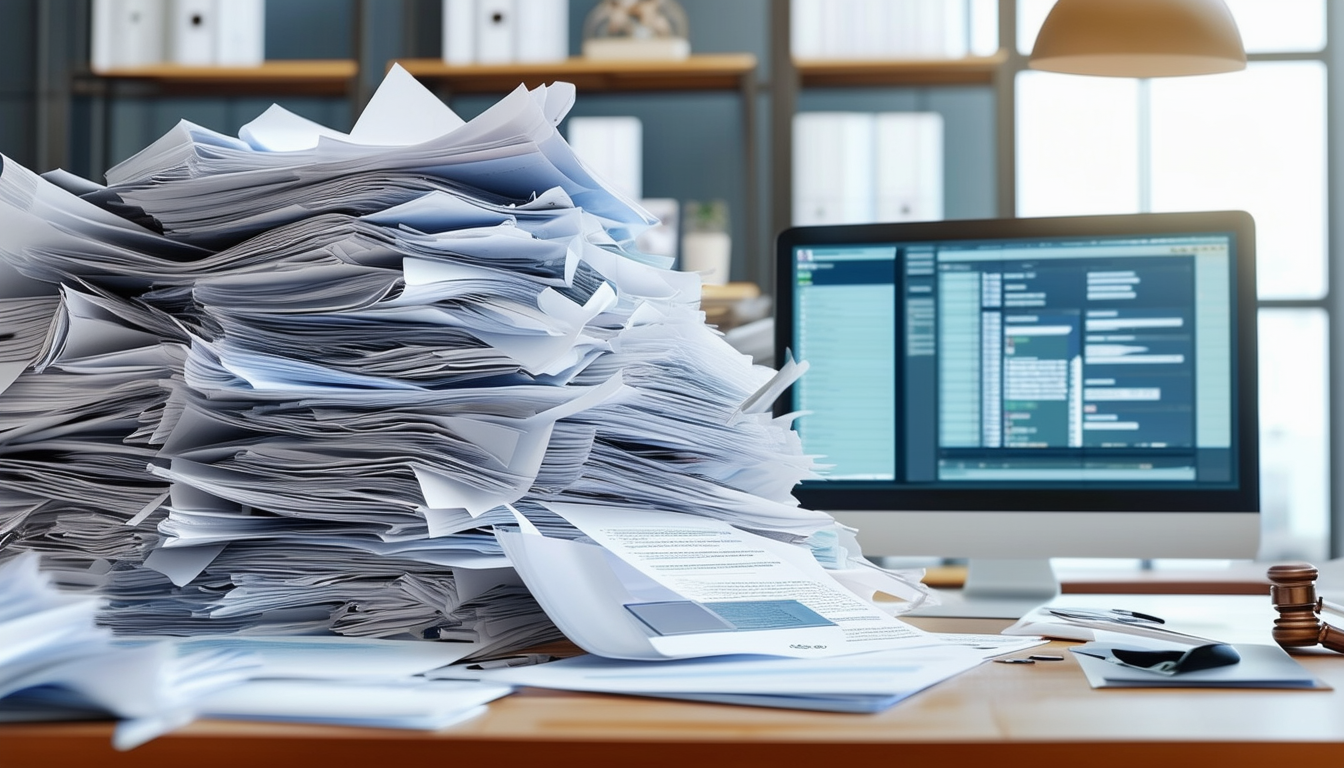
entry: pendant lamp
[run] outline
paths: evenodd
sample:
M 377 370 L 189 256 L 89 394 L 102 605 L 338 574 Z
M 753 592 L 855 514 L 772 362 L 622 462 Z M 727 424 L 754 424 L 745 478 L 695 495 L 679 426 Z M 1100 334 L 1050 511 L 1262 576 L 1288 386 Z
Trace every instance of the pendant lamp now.
M 1072 74 L 1138 78 L 1211 74 L 1245 69 L 1246 56 L 1235 21 L 1223 0 L 1059 0 L 1050 12 L 1039 33 L 1028 66 L 1033 69 Z

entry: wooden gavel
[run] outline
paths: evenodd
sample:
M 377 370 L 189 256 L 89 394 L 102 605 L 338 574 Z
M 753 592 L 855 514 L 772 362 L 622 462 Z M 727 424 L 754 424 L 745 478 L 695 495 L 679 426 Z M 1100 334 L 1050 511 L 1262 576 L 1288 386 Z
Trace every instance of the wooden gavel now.
M 1344 608 L 1316 596 L 1314 585 L 1319 570 L 1307 563 L 1292 563 L 1272 566 L 1268 570 L 1268 577 L 1271 583 L 1270 593 L 1272 605 L 1280 616 L 1274 620 L 1273 639 L 1284 648 L 1310 647 L 1319 644 L 1333 651 L 1344 653 L 1344 631 L 1319 620 L 1319 613 L 1324 609 L 1344 616 Z

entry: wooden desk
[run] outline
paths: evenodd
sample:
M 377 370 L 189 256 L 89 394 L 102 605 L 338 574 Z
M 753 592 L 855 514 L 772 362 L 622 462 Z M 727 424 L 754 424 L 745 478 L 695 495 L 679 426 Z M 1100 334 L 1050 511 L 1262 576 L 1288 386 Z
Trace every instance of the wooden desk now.
M 125 754 L 110 748 L 110 723 L 0 725 L 0 767 L 13 768 L 76 766 L 83 768 L 252 768 L 263 766 L 340 768 L 452 766 L 610 766 L 771 768 L 831 764 L 939 766 L 1074 766 L 1130 768 L 1263 765 L 1344 766 L 1344 655 L 1305 657 L 1304 662 L 1336 691 L 1092 690 L 1063 642 L 1051 646 L 1065 661 L 1018 665 L 988 663 L 875 715 L 827 714 L 528 690 L 491 704 L 488 715 L 439 733 L 215 722 L 196 723 Z M 1003 621 L 920 620 L 929 630 L 998 631 Z
M 1266 575 L 1268 564 L 1259 562 L 1237 562 L 1226 568 L 1208 569 L 1177 569 L 1167 568 L 1152 570 L 1114 569 L 1099 568 L 1088 570 L 1071 569 L 1058 573 L 1063 594 L 1186 594 L 1269 595 L 1269 582 Z M 966 566 L 934 566 L 926 569 L 925 583 L 939 589 L 958 589 L 965 583 Z

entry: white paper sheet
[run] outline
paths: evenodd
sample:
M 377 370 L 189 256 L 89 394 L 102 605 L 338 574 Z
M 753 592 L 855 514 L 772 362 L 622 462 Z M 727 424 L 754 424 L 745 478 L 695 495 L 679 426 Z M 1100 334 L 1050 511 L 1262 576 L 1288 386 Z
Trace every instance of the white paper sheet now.
M 597 655 L 628 659 L 685 658 L 744 653 L 796 657 L 823 657 L 926 644 L 924 633 L 866 603 L 830 578 L 806 549 L 747 533 L 721 522 L 683 514 L 554 503 L 548 506 L 593 539 L 597 544 L 546 538 L 530 532 L 496 534 L 522 577 L 547 612 L 575 643 Z M 651 618 L 653 612 L 670 617 L 666 622 Z

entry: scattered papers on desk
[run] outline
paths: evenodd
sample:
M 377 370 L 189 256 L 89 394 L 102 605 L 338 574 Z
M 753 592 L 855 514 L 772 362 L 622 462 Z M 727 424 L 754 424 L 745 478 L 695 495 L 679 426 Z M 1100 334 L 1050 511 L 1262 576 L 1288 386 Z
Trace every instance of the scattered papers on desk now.
M 330 637 L 213 637 L 117 640 L 94 623 L 98 598 L 59 593 L 37 569 L 37 555 L 29 552 L 0 565 L 0 721 L 102 717 L 120 718 L 113 744 L 127 750 L 199 717 L 260 719 L 403 728 L 440 728 L 481 713 L 483 704 L 512 692 L 508 684 L 430 681 L 422 674 L 459 660 L 476 649 L 466 643 L 424 643 Z
M 215 649 L 196 649 L 182 653 L 167 640 L 127 645 L 115 642 L 110 633 L 94 624 L 99 601 L 94 597 L 60 594 L 38 570 L 37 555 L 26 553 L 0 565 L 0 720 L 105 716 L 123 718 L 114 741 L 124 749 L 189 721 L 195 704 L 202 697 L 244 681 L 256 666 L 246 655 Z
M 328 636 L 260 636 L 231 635 L 227 636 L 199 636 L 172 640 L 180 652 L 224 652 L 247 655 L 255 664 L 248 674 L 251 679 L 338 680 L 351 683 L 378 683 L 406 679 L 460 661 L 479 649 L 472 644 L 444 642 L 427 643 L 402 640 L 385 640 Z
M 1128 636 L 1155 639 L 1183 645 L 1199 645 L 1217 641 L 1212 639 L 1175 631 L 1162 624 L 1135 622 L 1128 623 L 1100 618 L 1091 618 L 1081 615 L 1061 615 L 1051 611 L 1069 607 L 1066 602 L 1058 600 L 1033 610 L 1002 632 L 1006 635 L 1036 635 L 1058 639 L 1083 641 L 1104 640 L 1117 636 Z
M 1163 619 L 1163 623 L 1151 628 L 1138 623 L 1130 628 L 1110 621 L 1088 627 L 1078 622 L 1064 622 L 1040 611 L 1033 611 L 1006 630 L 1004 634 L 1033 634 L 1072 640 L 1146 644 L 1148 640 L 1167 641 L 1181 645 L 1199 645 L 1212 642 L 1262 644 L 1272 643 L 1272 630 L 1277 614 L 1263 595 L 1115 594 L 1061 594 L 1042 607 L 1107 611 L 1119 608 L 1145 613 Z
M 199 716 L 208 718 L 332 724 L 337 725 L 425 730 L 438 730 L 483 714 L 488 703 L 511 693 L 513 686 L 486 682 L 434 681 L 421 678 L 382 683 L 323 679 L 277 680 L 256 680 L 229 687 L 205 697 L 197 703 Z
M 1071 648 L 1092 688 L 1252 688 L 1331 689 L 1277 645 L 1250 644 L 1236 644 L 1232 646 L 1241 657 L 1239 663 L 1169 675 L 1122 665 L 1108 661 L 1110 644 L 1089 643 Z M 1153 642 L 1143 648 L 1157 647 Z
M 655 662 L 620 660 L 588 655 L 535 665 L 474 671 L 457 666 L 431 672 L 429 677 L 468 678 L 520 686 L 659 697 L 758 706 L 842 712 L 878 712 L 921 690 L 970 669 L 990 657 L 1039 645 L 1043 640 L 927 633 L 916 630 L 923 645 L 853 655 L 799 659 L 733 656 Z

